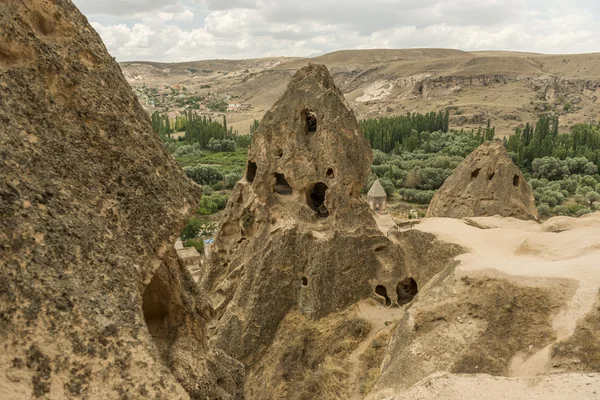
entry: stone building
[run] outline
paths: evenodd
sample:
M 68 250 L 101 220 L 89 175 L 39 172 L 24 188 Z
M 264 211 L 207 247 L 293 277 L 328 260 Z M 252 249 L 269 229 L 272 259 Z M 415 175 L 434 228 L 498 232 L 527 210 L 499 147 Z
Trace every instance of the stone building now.
M 367 199 L 370 206 L 372 210 L 379 211 L 384 211 L 386 208 L 387 196 L 379 180 L 376 180 L 369 191 L 367 195 Z

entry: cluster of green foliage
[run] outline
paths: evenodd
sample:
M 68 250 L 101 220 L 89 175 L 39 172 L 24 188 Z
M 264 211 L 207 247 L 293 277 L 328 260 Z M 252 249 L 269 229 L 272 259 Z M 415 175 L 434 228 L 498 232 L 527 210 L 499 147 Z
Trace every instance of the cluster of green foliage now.
M 196 217 L 192 217 L 187 223 L 184 229 L 180 235 L 181 240 L 184 241 L 192 239 L 195 239 L 200 236 L 209 236 L 213 235 L 216 228 L 216 224 L 212 221 L 208 221 L 200 219 Z
M 435 192 L 439 188 L 460 162 L 478 146 L 484 138 L 481 132 L 448 131 L 450 132 L 435 131 L 437 132 L 424 132 L 414 135 L 415 148 L 411 152 L 397 147 L 392 153 L 387 154 L 379 150 L 373 150 L 374 160 L 371 167 L 372 173 L 367 190 L 375 179 L 379 179 L 384 189 L 389 196 L 397 191 L 406 201 L 422 204 L 428 204 Z
M 208 108 L 214 111 L 218 111 L 223 112 L 227 111 L 228 105 L 228 103 L 223 100 L 214 100 L 210 102 L 207 105 Z
M 223 181 L 223 176 L 221 172 L 217 169 L 213 167 L 209 166 L 199 165 L 189 167 L 184 167 L 185 174 L 197 183 L 201 185 L 212 185 L 219 182 Z
M 198 143 L 195 143 L 191 145 L 173 146 L 169 146 L 168 149 L 173 149 L 172 153 L 175 158 L 180 157 L 192 156 L 193 157 L 202 157 L 203 154 Z M 173 142 L 169 144 L 174 144 Z
M 545 157 L 537 159 L 533 159 L 531 177 L 529 183 L 533 190 L 540 216 L 560 215 L 579 216 L 597 210 L 600 199 L 600 178 L 597 166 L 584 157 L 568 158 L 563 160 L 553 157 Z
M 220 140 L 225 139 L 233 139 L 235 135 L 232 129 L 227 127 L 227 121 L 224 115 L 222 123 L 211 118 L 212 117 L 201 116 L 194 112 L 188 110 L 187 115 L 188 122 L 185 132 L 185 140 L 189 143 L 199 143 L 202 148 L 206 148 L 211 138 Z
M 211 237 L 214 233 L 216 229 L 216 223 L 212 221 L 208 221 L 200 219 L 197 217 L 192 217 L 187 223 L 184 229 L 180 235 L 181 240 L 183 241 L 185 247 L 195 247 L 198 252 L 202 254 L 204 250 L 204 245 L 202 237 Z
M 217 152 L 234 152 L 237 146 L 235 140 L 231 139 L 219 139 L 211 138 L 208 143 L 206 147 L 210 150 Z
M 368 119 L 360 121 L 360 126 L 370 143 L 372 148 L 388 153 L 396 148 L 401 147 L 409 151 L 416 149 L 415 143 L 417 135 L 423 132 L 432 132 L 437 131 L 448 132 L 449 111 L 443 112 L 441 111 L 437 113 L 433 112 L 427 114 L 409 113 L 403 116 L 394 116 L 375 119 Z
M 194 238 L 196 239 L 189 239 L 187 240 L 183 243 L 184 247 L 193 247 L 199 252 L 197 253 L 203 254 L 204 250 L 204 243 L 203 239 L 199 238 Z
M 423 141 L 422 134 L 439 132 L 442 133 L 448 133 L 448 128 L 450 112 L 447 110 L 436 113 L 432 112 L 424 115 L 416 113 L 399 116 L 386 117 L 374 119 L 368 119 L 360 121 L 360 125 L 372 148 L 387 153 L 405 151 L 415 151 L 422 149 L 427 152 L 436 151 L 431 149 L 423 149 L 421 143 Z M 479 144 L 487 140 L 493 140 L 495 133 L 495 128 L 491 126 L 491 121 L 488 120 L 487 127 L 482 129 L 480 126 L 476 134 L 473 129 L 470 134 L 479 137 Z
M 224 194 L 214 193 L 210 195 L 205 195 L 201 197 L 197 213 L 201 215 L 211 215 L 215 213 L 220 210 L 223 210 L 227 204 L 228 196 Z
M 175 120 L 170 119 L 167 114 L 162 114 L 157 111 L 151 115 L 151 120 L 152 126 L 155 132 L 162 136 L 167 136 L 172 133 L 184 131 L 187 126 L 188 120 L 186 115 L 179 116 L 175 118 Z
M 505 146 L 519 167 L 530 171 L 534 160 L 545 157 L 553 157 L 564 160 L 568 157 L 585 157 L 600 168 L 600 126 L 589 124 L 578 124 L 573 126 L 570 133 L 559 133 L 559 118 L 543 115 L 539 119 L 536 125 L 527 124 L 524 129 L 517 128 L 514 135 L 505 140 Z

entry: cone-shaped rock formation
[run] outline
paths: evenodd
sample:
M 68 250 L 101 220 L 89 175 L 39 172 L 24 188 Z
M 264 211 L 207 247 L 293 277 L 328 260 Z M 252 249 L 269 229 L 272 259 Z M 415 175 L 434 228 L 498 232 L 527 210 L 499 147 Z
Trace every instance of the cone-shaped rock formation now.
M 214 252 L 200 284 L 204 292 L 210 293 L 217 315 L 214 339 L 219 347 L 247 364 L 255 362 L 273 339 L 276 329 L 289 310 L 296 307 L 308 318 L 317 318 L 350 305 L 362 298 L 374 296 L 376 285 L 387 287 L 389 305 L 396 302 L 394 292 L 398 282 L 407 276 L 401 249 L 393 245 L 378 229 L 367 204 L 360 199 L 360 191 L 368 177 L 372 153 L 350 108 L 325 67 L 318 65 L 309 65 L 296 73 L 285 92 L 263 119 L 253 139 L 246 175 L 236 186 L 227 206 L 225 220 L 218 233 Z
M 499 142 L 486 142 L 480 146 L 463 161 L 446 180 L 443 185 L 434 196 L 429 206 L 427 217 L 443 217 L 456 218 L 497 215 L 527 220 L 537 220 L 538 215 L 532 190 L 527 183 L 518 167 L 513 163 L 504 146 Z
M 187 271 L 178 264 L 172 247 L 188 212 L 194 208 L 201 189 L 186 178 L 153 131 L 150 122 L 102 41 L 70 1 L 0 1 L 0 399 L 63 398 L 207 398 L 230 399 L 241 397 L 243 370 L 241 364 L 209 348 L 204 327 L 211 314 L 207 303 L 197 292 Z

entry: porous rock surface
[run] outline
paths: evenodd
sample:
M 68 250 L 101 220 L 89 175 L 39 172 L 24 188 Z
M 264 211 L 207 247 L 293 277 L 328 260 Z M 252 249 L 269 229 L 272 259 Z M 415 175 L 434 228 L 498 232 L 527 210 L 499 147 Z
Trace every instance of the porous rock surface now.
M 296 73 L 282 96 L 265 116 L 253 138 L 246 175 L 235 187 L 225 211 L 225 216 L 200 283 L 202 291 L 209 293 L 217 314 L 213 338 L 217 346 L 249 366 L 258 360 L 272 341 L 279 324 L 290 310 L 297 308 L 307 318 L 316 319 L 338 310 L 342 310 L 363 298 L 373 296 L 376 285 L 386 286 L 391 302 L 396 303 L 395 286 L 408 274 L 402 249 L 394 245 L 378 229 L 367 204 L 360 197 L 360 191 L 368 177 L 372 154 L 370 147 L 360 130 L 354 115 L 324 66 L 309 65 Z
M 177 261 L 173 245 L 187 215 L 196 205 L 201 189 L 188 180 L 168 155 L 113 59 L 109 56 L 98 35 L 70 1 L 0 1 L 0 399 L 129 398 L 241 398 L 243 366 L 208 346 L 205 325 L 211 311 L 207 301 L 198 294 L 186 270 Z
M 501 142 L 493 141 L 484 143 L 471 153 L 455 170 L 433 197 L 427 212 L 427 217 L 443 217 L 456 218 L 498 215 L 502 216 L 528 220 L 538 220 L 538 215 L 532 190 L 527 183 L 518 167 L 513 162 Z

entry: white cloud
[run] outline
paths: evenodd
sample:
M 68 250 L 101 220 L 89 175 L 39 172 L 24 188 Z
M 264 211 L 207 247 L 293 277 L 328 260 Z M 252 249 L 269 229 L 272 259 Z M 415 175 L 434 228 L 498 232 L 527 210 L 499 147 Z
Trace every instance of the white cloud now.
M 120 60 L 150 59 L 160 61 L 178 61 L 214 58 L 244 58 L 280 55 L 307 56 L 341 49 L 369 48 L 447 47 L 469 50 L 499 49 L 559 53 L 567 53 L 600 51 L 600 27 L 596 22 L 599 16 L 600 8 L 596 0 L 397 0 L 347 0 L 343 3 L 332 0 L 186 0 L 109 0 L 101 2 L 94 0 L 75 0 L 91 21 L 101 21 L 93 24 L 104 40 L 110 52 Z

